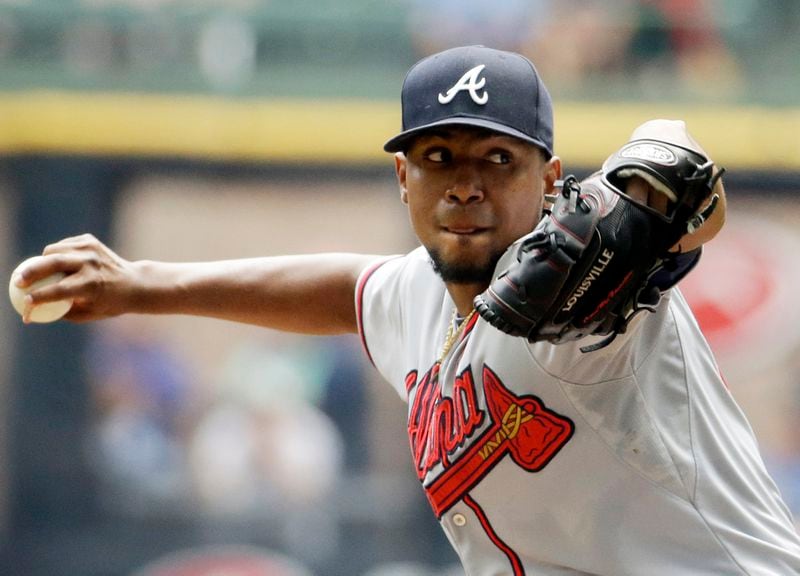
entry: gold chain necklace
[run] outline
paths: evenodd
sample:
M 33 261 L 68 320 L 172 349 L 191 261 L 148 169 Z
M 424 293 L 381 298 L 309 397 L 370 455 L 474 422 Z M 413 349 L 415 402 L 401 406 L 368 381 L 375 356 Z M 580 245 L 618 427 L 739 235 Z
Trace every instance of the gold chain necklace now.
M 467 325 L 476 313 L 475 308 L 467 315 L 459 325 L 458 328 L 454 328 L 455 323 L 457 316 L 457 309 L 454 309 L 452 317 L 450 321 L 441 352 L 438 359 L 438 363 L 441 363 L 450 351 L 452 347 L 461 335 Z

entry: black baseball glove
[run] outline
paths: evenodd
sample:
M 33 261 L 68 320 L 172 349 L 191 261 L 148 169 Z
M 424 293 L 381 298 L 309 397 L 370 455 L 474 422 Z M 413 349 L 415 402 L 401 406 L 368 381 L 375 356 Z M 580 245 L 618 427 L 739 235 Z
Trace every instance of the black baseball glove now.
M 711 192 L 723 169 L 714 174 L 712 163 L 684 130 L 685 137 L 654 138 L 644 130 L 609 158 L 601 170 L 579 183 L 573 176 L 565 178 L 551 208 L 533 232 L 515 242 L 516 260 L 493 281 L 489 288 L 475 299 L 476 309 L 483 318 L 501 331 L 533 341 L 564 342 L 592 334 L 609 336 L 597 344 L 581 348 L 586 352 L 604 346 L 625 329 L 638 310 L 653 310 L 664 290 L 679 280 L 683 273 L 669 275 L 672 284 L 652 281 L 659 271 L 675 268 L 677 255 L 668 251 L 686 234 L 699 228 L 715 207 L 718 197 Z M 626 194 L 627 179 L 640 177 L 666 198 L 658 210 Z M 652 131 L 659 137 L 665 132 L 658 123 Z

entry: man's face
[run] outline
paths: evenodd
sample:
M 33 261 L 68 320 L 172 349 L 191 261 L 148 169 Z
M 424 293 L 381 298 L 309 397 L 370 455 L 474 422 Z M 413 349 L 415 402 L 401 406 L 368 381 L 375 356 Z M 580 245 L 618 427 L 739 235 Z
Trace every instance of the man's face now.
M 555 157 L 548 163 L 539 149 L 519 139 L 480 129 L 464 127 L 447 127 L 440 130 L 432 130 L 416 138 L 407 152 L 396 156 L 396 165 L 402 199 L 408 206 L 411 222 L 417 236 L 427 249 L 444 281 L 455 284 L 489 284 L 496 263 L 511 243 L 533 229 L 541 217 L 543 205 L 543 195 L 560 176 L 560 161 Z

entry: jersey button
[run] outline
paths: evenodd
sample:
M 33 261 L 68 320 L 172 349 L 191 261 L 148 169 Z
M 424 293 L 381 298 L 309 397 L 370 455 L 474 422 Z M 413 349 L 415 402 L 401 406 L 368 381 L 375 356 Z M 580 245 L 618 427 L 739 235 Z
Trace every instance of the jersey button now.
M 454 514 L 452 520 L 455 526 L 462 527 L 466 524 L 466 520 L 465 516 L 459 513 L 455 513 L 457 514 Z

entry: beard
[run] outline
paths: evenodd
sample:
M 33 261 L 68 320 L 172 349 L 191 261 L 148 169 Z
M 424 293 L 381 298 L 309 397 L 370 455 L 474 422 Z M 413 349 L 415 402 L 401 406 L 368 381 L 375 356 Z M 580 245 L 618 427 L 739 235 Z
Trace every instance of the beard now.
M 429 254 L 434 271 L 440 276 L 445 283 L 458 284 L 490 284 L 493 278 L 495 267 L 505 251 L 490 255 L 483 263 L 479 262 L 459 263 L 447 262 L 443 260 L 438 250 L 429 250 Z

